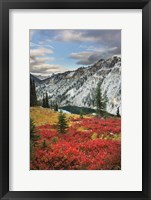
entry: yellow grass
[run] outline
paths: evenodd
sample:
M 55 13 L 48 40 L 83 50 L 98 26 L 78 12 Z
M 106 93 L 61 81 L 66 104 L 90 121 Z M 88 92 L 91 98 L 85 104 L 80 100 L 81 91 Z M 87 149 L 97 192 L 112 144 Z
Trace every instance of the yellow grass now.
M 39 107 L 31 107 L 30 110 L 30 116 L 34 121 L 36 126 L 45 125 L 43 124 L 48 124 L 52 125 L 57 123 L 58 119 L 58 112 L 56 112 L 53 110 L 47 108 Z M 66 117 L 70 119 L 71 117 L 78 118 L 79 118 L 79 115 L 73 114 L 66 114 Z M 68 125 L 71 126 L 71 124 Z

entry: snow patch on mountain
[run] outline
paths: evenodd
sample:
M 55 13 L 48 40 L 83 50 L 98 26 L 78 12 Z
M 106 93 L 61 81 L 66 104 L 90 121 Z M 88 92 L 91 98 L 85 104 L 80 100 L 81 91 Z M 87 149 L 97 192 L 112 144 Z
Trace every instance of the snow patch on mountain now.
M 107 104 L 106 111 L 112 114 L 116 114 L 118 107 L 121 115 L 121 56 L 114 56 L 108 59 L 101 59 L 95 64 L 88 67 L 81 67 L 74 71 L 68 71 L 63 73 L 55 74 L 45 80 L 41 80 L 39 81 L 35 80 L 38 99 L 41 100 L 46 91 L 49 97 L 49 101 L 53 101 L 53 100 L 57 101 L 60 106 L 72 105 L 75 106 L 84 107 L 95 108 L 95 93 L 97 85 L 100 81 L 101 87 L 102 95 L 107 97 L 108 101 Z

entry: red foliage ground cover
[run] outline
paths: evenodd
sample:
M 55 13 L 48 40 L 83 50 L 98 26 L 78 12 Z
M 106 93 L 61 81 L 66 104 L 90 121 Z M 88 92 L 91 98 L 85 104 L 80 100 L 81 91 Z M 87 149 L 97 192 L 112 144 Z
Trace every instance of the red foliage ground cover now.
M 100 119 L 101 118 L 91 117 L 93 118 L 75 119 L 71 118 L 72 125 L 68 128 L 68 132 L 65 134 L 61 134 L 57 133 L 55 129 L 50 125 L 45 125 L 36 127 L 38 132 L 41 136 L 38 142 L 37 146 L 34 150 L 34 155 L 31 161 L 31 169 L 34 170 L 107 170 L 120 169 L 121 157 L 121 143 L 120 139 L 115 139 L 114 136 L 120 134 L 121 130 L 121 120 L 116 118 Z

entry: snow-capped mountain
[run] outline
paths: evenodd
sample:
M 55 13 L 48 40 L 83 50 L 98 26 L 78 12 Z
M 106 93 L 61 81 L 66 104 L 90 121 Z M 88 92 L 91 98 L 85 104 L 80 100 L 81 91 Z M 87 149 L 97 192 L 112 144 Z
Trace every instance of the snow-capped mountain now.
M 43 94 L 47 91 L 50 100 L 56 100 L 60 106 L 71 105 L 82 107 L 96 108 L 94 106 L 95 93 L 97 85 L 100 81 L 101 87 L 102 96 L 106 96 L 108 98 L 106 111 L 112 114 L 116 114 L 118 107 L 121 115 L 121 56 L 114 56 L 108 59 L 102 59 L 97 62 L 93 65 L 86 67 L 81 67 L 74 71 L 67 71 L 63 73 L 54 74 L 50 77 L 44 80 L 41 80 L 31 74 L 31 78 L 35 80 L 36 88 L 38 99 L 42 99 Z
M 54 73 L 50 74 L 48 75 L 50 76 L 39 75 L 31 74 L 41 80 L 44 80 L 52 76 L 53 74 Z

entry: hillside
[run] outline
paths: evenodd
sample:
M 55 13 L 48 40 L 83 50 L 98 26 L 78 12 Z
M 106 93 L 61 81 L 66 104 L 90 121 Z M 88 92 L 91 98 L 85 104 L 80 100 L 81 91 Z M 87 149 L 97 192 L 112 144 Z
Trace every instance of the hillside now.
M 44 93 L 47 91 L 49 97 L 49 101 L 57 100 L 60 107 L 68 106 L 89 107 L 87 108 L 95 109 L 94 101 L 95 97 L 95 92 L 97 84 L 101 81 L 101 87 L 102 95 L 107 97 L 108 101 L 106 110 L 108 113 L 115 114 L 117 113 L 117 109 L 119 108 L 119 112 L 121 115 L 121 58 L 118 56 L 114 56 L 108 59 L 102 59 L 97 62 L 93 65 L 86 67 L 81 67 L 74 71 L 67 71 L 63 73 L 55 74 L 45 80 L 41 80 L 31 74 L 31 78 L 35 80 L 37 95 L 39 100 L 41 100 Z
M 59 113 L 52 110 L 40 107 L 30 107 L 30 115 L 33 121 L 34 125 L 32 125 L 30 130 L 33 131 L 33 127 L 35 127 L 34 133 L 35 133 L 34 137 L 31 141 L 31 151 L 30 170 L 121 170 L 121 118 L 115 118 L 110 117 L 105 119 L 99 117 L 89 116 L 85 116 L 82 118 L 78 115 L 70 114 L 66 114 L 68 125 L 65 133 L 58 132 L 58 119 Z

